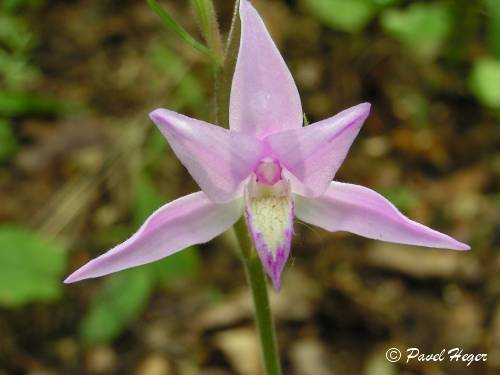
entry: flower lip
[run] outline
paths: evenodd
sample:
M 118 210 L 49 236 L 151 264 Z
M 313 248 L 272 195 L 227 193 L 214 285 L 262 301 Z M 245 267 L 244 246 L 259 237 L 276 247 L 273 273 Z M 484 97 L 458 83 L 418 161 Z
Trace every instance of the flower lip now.
M 245 202 L 244 214 L 253 243 L 266 273 L 272 280 L 275 290 L 279 291 L 281 283 L 281 276 L 290 252 L 294 218 L 294 203 L 290 188 L 289 180 L 280 178 L 273 186 L 266 183 L 258 183 L 256 174 L 246 187 L 244 196 Z M 264 162 L 267 169 L 276 168 L 277 162 L 271 160 Z
M 260 184 L 273 185 L 282 179 L 282 169 L 281 165 L 278 160 L 270 158 L 266 158 L 261 160 L 255 170 L 256 182 Z

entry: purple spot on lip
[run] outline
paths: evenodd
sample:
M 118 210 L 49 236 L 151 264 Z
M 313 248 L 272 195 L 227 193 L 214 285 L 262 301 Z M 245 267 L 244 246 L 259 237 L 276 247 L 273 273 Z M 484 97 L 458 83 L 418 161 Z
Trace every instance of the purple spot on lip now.
M 273 252 L 269 250 L 268 244 L 265 241 L 262 233 L 254 228 L 252 215 L 246 206 L 244 212 L 247 224 L 252 240 L 265 271 L 272 281 L 274 289 L 278 292 L 281 287 L 281 275 L 289 256 L 291 245 L 291 240 L 293 232 L 294 204 L 292 201 L 290 217 L 290 226 L 283 232 L 283 243 L 276 248 L 273 257 Z

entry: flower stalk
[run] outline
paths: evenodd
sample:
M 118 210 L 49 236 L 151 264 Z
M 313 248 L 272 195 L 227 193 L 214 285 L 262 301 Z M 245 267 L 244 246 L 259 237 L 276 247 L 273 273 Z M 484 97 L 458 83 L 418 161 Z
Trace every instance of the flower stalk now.
M 223 64 L 216 72 L 215 79 L 215 108 L 216 122 L 220 127 L 229 128 L 229 119 L 230 97 L 231 87 L 238 54 L 241 28 L 239 14 L 239 0 L 236 0 L 229 33 L 226 43 L 224 55 Z
M 191 0 L 192 7 L 197 17 L 202 34 L 215 61 L 214 62 L 216 67 L 222 66 L 224 59 L 222 44 L 217 19 L 212 0 Z
M 246 225 L 245 221 L 242 217 L 234 226 L 234 231 L 236 235 L 240 249 L 245 270 L 248 283 L 251 289 L 255 312 L 255 319 L 261 345 L 261 351 L 263 360 L 263 364 L 267 375 L 281 375 L 281 368 L 274 325 L 268 295 L 266 277 L 260 260 L 253 248 Z

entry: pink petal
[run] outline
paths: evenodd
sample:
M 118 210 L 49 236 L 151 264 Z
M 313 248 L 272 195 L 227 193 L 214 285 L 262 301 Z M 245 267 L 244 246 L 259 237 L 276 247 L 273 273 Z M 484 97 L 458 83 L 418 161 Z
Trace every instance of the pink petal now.
M 260 16 L 248 0 L 240 0 L 241 33 L 240 47 L 232 84 L 230 103 L 230 125 L 232 130 L 238 130 L 255 136 L 259 138 L 271 133 L 287 129 L 296 128 L 302 125 L 303 114 L 299 94 L 293 79 L 284 61 L 269 34 Z
M 93 278 L 155 261 L 175 253 L 192 245 L 207 242 L 232 226 L 242 214 L 242 200 L 238 199 L 229 203 L 221 204 L 216 204 L 209 200 L 203 192 L 198 192 L 180 198 L 165 205 L 152 214 L 135 234 L 127 240 L 100 256 L 92 260 L 69 276 L 64 283 L 70 283 L 89 278 Z
M 323 228 L 329 231 L 346 231 L 370 238 L 384 241 L 438 248 L 445 248 L 457 250 L 469 250 L 470 247 L 448 236 L 409 219 L 399 212 L 394 205 L 382 196 L 374 191 L 362 186 L 336 182 L 332 182 L 325 195 L 313 199 L 296 196 L 296 216 L 306 222 Z
M 230 132 L 229 130 L 164 109 L 157 109 L 149 115 L 166 138 L 177 156 L 184 165 L 201 188 L 212 201 L 219 203 L 226 202 L 234 198 L 238 193 L 242 193 L 240 186 L 242 181 L 247 178 L 256 166 L 261 157 L 261 146 L 257 140 L 237 132 Z
M 295 178 L 291 178 L 293 192 L 310 197 L 319 196 L 325 192 L 345 158 L 350 147 L 358 133 L 363 123 L 368 116 L 370 109 L 370 103 L 363 103 L 343 111 L 333 117 L 308 126 L 271 135 L 266 140 L 270 146 L 274 155 Z

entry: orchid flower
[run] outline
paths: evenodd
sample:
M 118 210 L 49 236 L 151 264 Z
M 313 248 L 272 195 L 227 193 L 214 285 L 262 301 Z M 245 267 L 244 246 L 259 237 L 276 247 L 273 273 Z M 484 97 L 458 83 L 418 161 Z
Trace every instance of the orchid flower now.
M 149 115 L 169 143 L 174 152 L 202 189 L 165 205 L 152 214 L 136 233 L 127 240 L 83 266 L 66 279 L 66 283 L 97 277 L 158 260 L 192 245 L 207 242 L 230 228 L 244 215 L 255 248 L 265 270 L 276 290 L 280 289 L 282 271 L 289 256 L 295 218 L 331 231 L 347 231 L 369 238 L 398 243 L 468 251 L 469 246 L 405 217 L 385 198 L 374 191 L 362 186 L 332 181 L 369 112 L 371 104 L 363 103 L 343 111 L 335 116 L 308 126 L 303 126 L 303 114 L 300 98 L 292 76 L 259 15 L 248 0 L 241 0 L 239 10 L 241 22 L 240 46 L 230 96 L 230 130 L 163 109 L 156 109 Z

